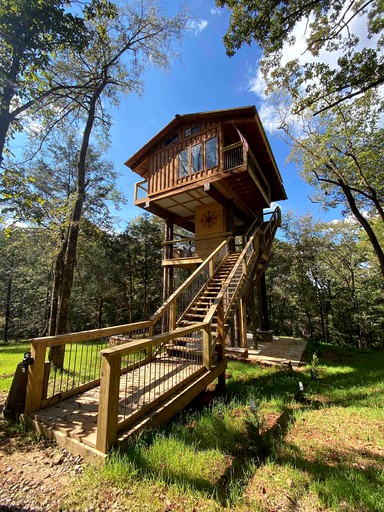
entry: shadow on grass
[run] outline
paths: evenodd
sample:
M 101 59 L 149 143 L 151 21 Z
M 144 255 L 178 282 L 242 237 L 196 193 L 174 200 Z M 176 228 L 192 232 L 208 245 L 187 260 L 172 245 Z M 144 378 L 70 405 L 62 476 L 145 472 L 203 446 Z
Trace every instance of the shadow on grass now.
M 325 503 L 334 492 L 336 500 L 344 493 L 350 493 L 350 503 L 364 503 L 374 511 L 367 489 L 371 489 L 383 479 L 383 475 L 368 467 L 361 472 L 352 468 L 339 474 L 338 463 L 328 464 L 326 459 L 313 462 L 308 461 L 299 452 L 286 459 L 280 455 L 289 445 L 285 444 L 286 435 L 298 412 L 311 411 L 335 405 L 365 405 L 369 387 L 377 387 L 378 396 L 384 392 L 383 382 L 384 378 L 384 355 L 352 351 L 343 357 L 343 351 L 329 351 L 323 347 L 320 365 L 326 369 L 319 380 L 311 380 L 309 370 L 295 372 L 287 368 L 270 369 L 267 374 L 255 367 L 255 372 L 246 362 L 233 365 L 237 377 L 228 380 L 226 399 L 215 403 L 201 412 L 183 412 L 170 425 L 143 435 L 139 442 L 132 442 L 125 451 L 125 456 L 139 474 L 190 489 L 194 489 L 214 498 L 222 506 L 231 506 L 241 497 L 256 469 L 272 458 L 276 464 L 293 464 L 303 471 L 308 471 L 314 484 L 319 484 L 318 495 Z M 159 438 L 174 438 L 186 451 L 191 450 L 192 456 L 191 463 L 193 467 L 193 453 L 198 458 L 204 451 L 217 450 L 225 459 L 225 464 L 220 466 L 212 459 L 212 473 L 200 477 L 198 471 L 182 471 L 181 467 L 168 462 L 166 452 L 163 460 L 154 464 L 147 452 L 158 442 Z M 250 402 L 256 399 L 260 403 L 270 403 L 274 401 L 275 418 L 272 425 L 265 427 L 260 422 L 260 417 L 250 412 Z M 352 490 L 354 480 L 360 482 L 362 490 Z M 299 382 L 304 383 L 304 392 L 299 391 Z M 344 392 L 339 399 L 333 390 Z M 318 395 L 327 397 L 325 401 L 317 399 Z M 235 423 L 241 419 L 242 429 Z M 327 374 L 327 368 L 336 370 Z
M 323 505 L 333 509 L 354 510 L 377 512 L 384 510 L 384 496 L 382 492 L 384 484 L 384 457 L 380 456 L 376 457 L 364 465 L 354 463 L 352 459 L 347 460 L 331 449 L 317 452 L 316 456 L 308 457 L 304 455 L 296 445 L 288 444 L 284 446 L 289 455 L 276 457 L 275 464 L 293 467 L 310 477 L 312 488 L 317 494 Z M 366 456 L 365 451 L 354 449 L 355 456 Z

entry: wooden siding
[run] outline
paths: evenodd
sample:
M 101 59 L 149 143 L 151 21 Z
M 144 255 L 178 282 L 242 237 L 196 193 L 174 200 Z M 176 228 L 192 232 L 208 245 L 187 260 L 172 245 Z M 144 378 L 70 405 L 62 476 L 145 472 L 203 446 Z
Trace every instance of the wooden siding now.
M 220 126 L 217 122 L 199 123 L 200 130 L 198 134 L 187 137 L 184 137 L 185 130 L 191 126 L 187 125 L 181 125 L 178 130 L 178 141 L 165 147 L 165 142 L 170 134 L 168 135 L 152 149 L 149 159 L 148 188 L 148 193 L 149 197 L 161 192 L 163 193 L 185 185 L 194 182 L 204 179 L 216 173 L 220 168 L 221 164 L 220 160 L 221 134 Z M 207 140 L 216 136 L 218 139 L 218 166 L 200 171 L 180 178 L 178 176 L 178 154 L 184 149 L 199 143 L 203 143 Z

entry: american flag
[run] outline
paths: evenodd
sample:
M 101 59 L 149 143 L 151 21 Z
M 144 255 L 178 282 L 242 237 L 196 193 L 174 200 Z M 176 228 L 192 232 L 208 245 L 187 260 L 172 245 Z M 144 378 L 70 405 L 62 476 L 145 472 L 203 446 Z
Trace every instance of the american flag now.
M 239 136 L 241 141 L 246 149 L 247 152 L 249 148 L 249 146 L 245 138 L 238 128 L 233 123 L 233 125 L 238 133 Z

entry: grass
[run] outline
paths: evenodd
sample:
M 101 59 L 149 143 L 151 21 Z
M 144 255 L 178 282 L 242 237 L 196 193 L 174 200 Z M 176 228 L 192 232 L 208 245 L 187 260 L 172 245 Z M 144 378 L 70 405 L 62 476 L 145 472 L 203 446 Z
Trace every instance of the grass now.
M 384 353 L 325 346 L 321 346 L 321 354 L 311 378 L 311 361 L 313 346 L 309 345 L 307 365 L 297 372 L 284 367 L 263 368 L 257 365 L 238 362 L 229 362 L 226 397 L 215 397 L 210 405 L 181 413 L 167 426 L 144 433 L 119 451 L 113 452 L 102 468 L 90 467 L 73 487 L 63 510 L 81 509 L 78 504 L 84 502 L 87 507 L 111 503 L 120 510 L 173 511 L 215 510 L 254 511 L 360 511 L 384 512 L 384 502 Z M 299 381 L 304 389 L 300 390 Z
M 29 350 L 29 344 L 21 343 L 13 344 L 0 344 L 0 391 L 8 391 L 11 385 L 14 373 L 18 364 L 22 362 L 24 352 Z

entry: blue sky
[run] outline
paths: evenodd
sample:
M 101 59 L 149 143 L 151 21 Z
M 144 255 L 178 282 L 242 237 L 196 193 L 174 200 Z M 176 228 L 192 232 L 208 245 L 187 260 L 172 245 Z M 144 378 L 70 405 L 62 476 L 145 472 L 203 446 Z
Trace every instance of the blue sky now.
M 167 73 L 159 70 L 151 69 L 146 73 L 144 94 L 140 98 L 135 95 L 124 98 L 118 108 L 113 112 L 114 122 L 111 133 L 112 145 L 109 156 L 115 164 L 116 170 L 122 174 L 119 180 L 119 186 L 127 197 L 127 203 L 119 213 L 123 220 L 120 227 L 124 227 L 125 221 L 133 216 L 141 214 L 142 210 L 133 206 L 134 183 L 141 179 L 123 164 L 124 162 L 171 120 L 177 114 L 181 114 L 249 105 L 255 105 L 260 111 L 263 100 L 251 91 L 251 83 L 257 72 L 257 64 L 260 53 L 256 46 L 242 48 L 234 57 L 230 58 L 226 56 L 222 39 L 228 26 L 229 14 L 224 10 L 217 9 L 213 0 L 190 0 L 186 2 L 193 14 L 199 18 L 198 27 L 187 35 L 182 43 L 180 60 L 173 61 L 171 71 Z M 325 213 L 308 199 L 311 190 L 302 179 L 294 165 L 285 163 L 290 150 L 279 138 L 277 134 L 266 131 L 282 176 L 289 200 L 280 203 L 283 213 L 289 209 L 303 215 L 311 211 L 317 217 L 330 220 L 339 216 L 335 211 Z M 164 9 L 172 13 L 181 7 L 181 2 L 174 0 L 163 2 Z

